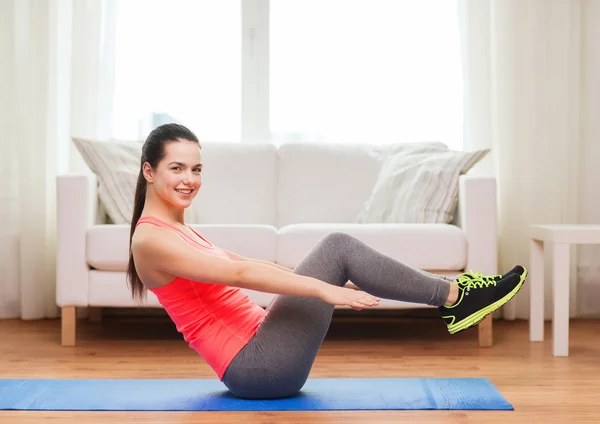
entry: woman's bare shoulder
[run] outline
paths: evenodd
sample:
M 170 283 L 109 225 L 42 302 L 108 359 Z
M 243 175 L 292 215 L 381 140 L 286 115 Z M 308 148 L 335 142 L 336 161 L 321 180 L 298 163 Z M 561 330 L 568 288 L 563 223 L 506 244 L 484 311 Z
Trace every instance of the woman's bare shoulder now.
M 165 229 L 151 224 L 143 225 L 143 224 L 136 227 L 131 240 L 131 247 L 132 251 L 143 251 L 147 253 L 155 249 L 158 244 L 157 242 L 159 238 L 163 238 L 166 233 Z
M 141 225 L 136 228 L 131 241 L 131 253 L 133 257 L 137 273 L 145 285 L 150 288 L 156 288 L 167 284 L 177 277 L 176 276 L 160 270 L 158 266 L 159 262 L 158 260 L 161 256 L 166 242 L 168 246 L 170 237 L 164 228 L 151 225 Z
M 137 260 L 136 253 L 142 259 L 146 261 L 153 262 L 158 257 L 164 257 L 165 253 L 171 251 L 175 248 L 179 249 L 185 249 L 188 247 L 178 235 L 174 234 L 172 230 L 162 227 L 148 224 L 146 225 L 139 225 L 135 230 L 131 242 L 131 249 L 132 253 Z

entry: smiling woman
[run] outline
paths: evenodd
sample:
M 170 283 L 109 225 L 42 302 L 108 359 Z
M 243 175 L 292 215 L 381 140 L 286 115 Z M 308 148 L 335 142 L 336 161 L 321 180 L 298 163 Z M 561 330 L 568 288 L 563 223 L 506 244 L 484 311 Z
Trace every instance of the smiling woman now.
M 246 398 L 279 398 L 296 394 L 305 384 L 320 346 L 327 332 L 336 304 L 359 310 L 377 306 L 382 298 L 437 306 L 451 334 L 474 326 L 513 297 L 522 286 L 527 272 L 519 266 L 503 276 L 484 276 L 478 273 L 462 274 L 457 281 L 415 269 L 380 253 L 356 238 L 341 232 L 332 232 L 320 239 L 292 272 L 275 264 L 244 258 L 213 245 L 184 222 L 184 213 L 202 186 L 202 164 L 201 147 L 197 137 L 183 125 L 165 124 L 152 131 L 143 146 L 131 225 L 128 281 L 134 298 L 142 298 L 148 290 L 154 294 L 191 347 L 202 356 L 234 395 Z M 241 289 L 277 294 L 265 311 Z M 358 289 L 345 287 L 350 280 Z

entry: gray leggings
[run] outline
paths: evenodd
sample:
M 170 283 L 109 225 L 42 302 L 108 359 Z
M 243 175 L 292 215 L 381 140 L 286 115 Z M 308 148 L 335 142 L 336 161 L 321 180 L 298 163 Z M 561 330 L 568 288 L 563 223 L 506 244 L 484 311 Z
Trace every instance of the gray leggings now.
M 251 340 L 235 357 L 224 374 L 223 382 L 233 395 L 244 398 L 259 399 L 281 398 L 297 394 L 306 382 L 314 360 L 331 322 L 334 306 L 319 299 L 285 295 L 277 295 L 269 306 L 264 320 Z M 309 276 L 337 286 L 344 286 L 349 280 L 362 290 L 377 297 L 438 306 L 443 305 L 449 295 L 449 278 L 437 276 L 412 268 L 378 252 L 352 236 L 337 231 L 322 238 L 294 270 L 296 274 Z

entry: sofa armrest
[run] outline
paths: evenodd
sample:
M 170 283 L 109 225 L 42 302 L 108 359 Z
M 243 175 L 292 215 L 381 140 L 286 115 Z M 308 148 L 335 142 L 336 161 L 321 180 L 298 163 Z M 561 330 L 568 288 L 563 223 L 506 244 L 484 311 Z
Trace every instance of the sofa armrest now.
M 86 257 L 86 239 L 88 229 L 95 224 L 98 214 L 97 180 L 94 174 L 66 174 L 57 176 L 57 240 L 56 273 L 56 299 L 58 307 L 69 306 L 88 306 L 88 290 L 89 268 Z
M 459 197 L 457 215 L 455 224 L 464 230 L 467 236 L 468 248 L 468 254 L 466 270 L 478 271 L 490 275 L 498 274 L 497 249 L 497 236 L 498 228 L 496 186 L 496 180 L 492 177 L 483 177 L 463 175 L 459 177 Z

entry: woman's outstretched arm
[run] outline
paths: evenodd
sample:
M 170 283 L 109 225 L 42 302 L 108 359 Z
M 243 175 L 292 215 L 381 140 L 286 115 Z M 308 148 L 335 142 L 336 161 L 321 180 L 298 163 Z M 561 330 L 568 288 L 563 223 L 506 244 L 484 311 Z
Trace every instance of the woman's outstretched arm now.
M 136 268 L 144 269 L 148 272 L 159 272 L 174 277 L 178 276 L 190 280 L 237 287 L 275 294 L 283 294 L 318 298 L 332 304 L 349 306 L 356 309 L 378 305 L 379 299 L 366 293 L 333 285 L 314 278 L 284 271 L 264 264 L 251 261 L 238 261 L 211 255 L 191 246 L 170 230 L 159 227 L 151 227 L 137 234 L 132 243 Z
M 231 260 L 240 261 L 249 261 L 263 264 L 274 267 L 287 272 L 293 272 L 293 270 L 289 268 L 283 266 L 269 261 L 250 258 L 244 257 L 240 255 L 233 252 L 221 249 L 226 253 Z

